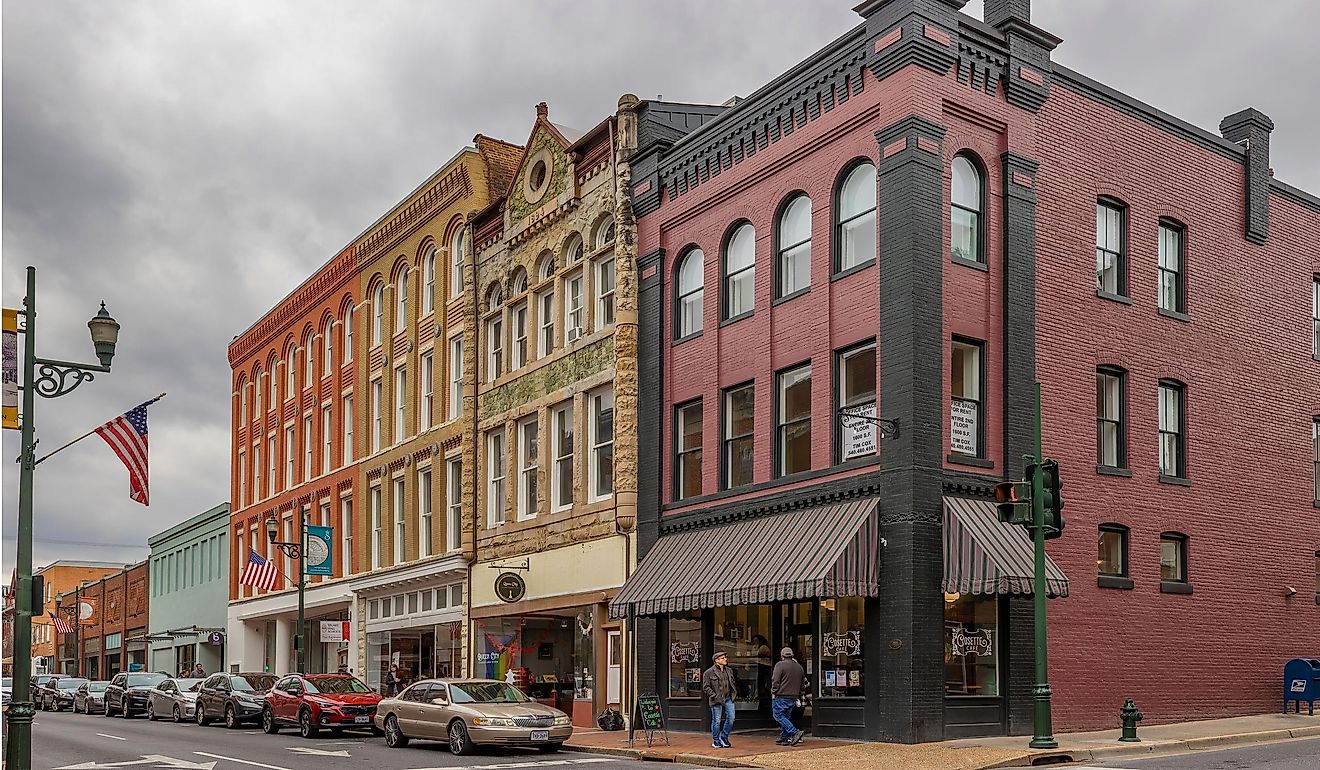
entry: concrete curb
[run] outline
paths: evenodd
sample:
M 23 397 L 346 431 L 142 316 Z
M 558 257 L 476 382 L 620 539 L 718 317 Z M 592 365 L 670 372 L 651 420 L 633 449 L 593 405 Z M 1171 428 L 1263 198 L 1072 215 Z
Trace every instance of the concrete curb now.
M 1246 746 L 1254 744 L 1320 736 L 1320 725 L 1296 728 L 1282 729 L 1184 739 L 1152 741 L 1092 748 L 1027 751 L 1019 756 L 980 766 L 979 770 L 985 770 L 1034 764 L 1041 759 L 1065 759 L 1075 762 L 1096 761 L 1121 757 L 1162 753 L 1179 753 Z
M 637 760 L 678 763 L 709 767 L 734 768 L 743 768 L 756 766 L 738 760 L 691 753 L 674 753 L 645 749 L 633 749 L 610 747 L 601 747 L 567 744 L 563 747 L 563 751 L 621 757 Z

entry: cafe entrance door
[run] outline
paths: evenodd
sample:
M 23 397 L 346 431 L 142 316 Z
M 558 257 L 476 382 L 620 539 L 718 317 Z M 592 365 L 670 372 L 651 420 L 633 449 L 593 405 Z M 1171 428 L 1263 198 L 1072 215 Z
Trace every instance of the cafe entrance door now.
M 804 668 L 806 675 L 805 695 L 814 692 L 816 658 L 816 636 L 817 620 L 815 615 L 816 601 L 788 603 L 782 607 L 782 628 L 780 648 L 787 646 L 793 650 L 795 658 Z M 792 718 L 798 729 L 810 730 L 812 715 L 812 704 L 810 698 L 804 698 L 805 707 L 794 711 Z

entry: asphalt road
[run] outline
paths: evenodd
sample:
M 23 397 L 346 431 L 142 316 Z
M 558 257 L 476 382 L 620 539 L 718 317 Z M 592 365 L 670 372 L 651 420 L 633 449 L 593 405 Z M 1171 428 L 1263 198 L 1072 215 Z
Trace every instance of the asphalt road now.
M 433 768 L 478 767 L 495 770 L 518 768 L 532 770 L 639 770 L 641 761 L 564 751 L 554 755 L 520 749 L 488 749 L 468 757 L 454 757 L 442 743 L 415 742 L 406 749 L 387 749 L 383 739 L 364 734 L 325 735 L 308 741 L 287 730 L 275 736 L 266 735 L 253 725 L 232 732 L 220 725 L 201 727 L 191 723 L 149 722 L 143 716 L 130 720 L 81 714 L 37 712 L 33 733 L 33 770 L 96 770 L 101 767 L 170 768 L 177 770 L 369 770 L 429 770 Z M 678 770 L 687 766 L 667 765 Z
M 1139 759 L 1112 759 L 1077 765 L 1066 766 L 1080 770 L 1315 770 L 1320 767 L 1320 738 L 1292 740 L 1260 744 L 1247 747 L 1150 757 Z

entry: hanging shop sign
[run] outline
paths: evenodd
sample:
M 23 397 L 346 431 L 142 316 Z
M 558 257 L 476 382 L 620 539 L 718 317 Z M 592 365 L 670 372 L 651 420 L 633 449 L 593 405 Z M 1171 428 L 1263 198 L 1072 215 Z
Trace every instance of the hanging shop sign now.
M 495 594 L 504 602 L 509 603 L 520 601 L 526 595 L 526 584 L 521 576 L 512 572 L 504 572 L 499 574 L 495 580 L 494 587 Z

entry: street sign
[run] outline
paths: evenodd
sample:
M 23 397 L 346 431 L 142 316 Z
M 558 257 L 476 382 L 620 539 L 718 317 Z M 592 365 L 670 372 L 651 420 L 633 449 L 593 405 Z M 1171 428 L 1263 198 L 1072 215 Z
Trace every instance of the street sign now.
M 306 535 L 305 574 L 314 575 L 331 576 L 333 572 L 333 527 L 308 525 Z
M 220 646 L 224 644 L 224 634 L 218 631 L 214 631 L 209 634 L 208 641 L 212 646 Z

